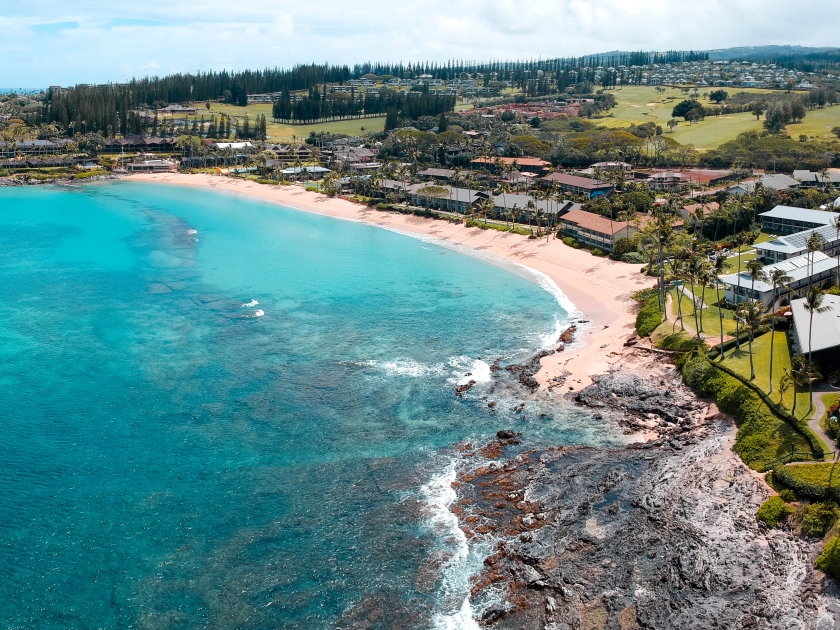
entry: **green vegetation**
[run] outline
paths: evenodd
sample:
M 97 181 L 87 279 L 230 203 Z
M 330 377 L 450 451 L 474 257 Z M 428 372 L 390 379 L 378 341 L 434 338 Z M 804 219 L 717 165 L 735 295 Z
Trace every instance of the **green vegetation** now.
M 636 329 L 640 336 L 647 337 L 651 335 L 663 321 L 664 313 L 660 306 L 659 297 L 656 289 L 646 289 L 636 293 L 633 297 L 635 300 L 642 303 L 642 307 L 637 316 L 635 325 Z
M 638 252 L 629 252 L 621 255 L 621 260 L 626 263 L 637 264 L 646 264 L 648 261 L 646 257 L 642 254 Z
M 774 473 L 774 479 L 778 482 L 794 491 L 799 499 L 824 499 L 835 495 L 840 496 L 840 463 L 832 462 L 830 463 L 821 463 L 789 465 L 785 466 Z
M 827 575 L 836 579 L 840 579 L 840 536 L 836 536 L 826 543 L 821 554 L 816 561 L 816 566 Z
M 790 372 L 792 365 L 791 356 L 786 331 L 776 331 L 773 346 L 774 393 L 770 396 L 774 403 L 781 403 L 787 410 L 792 410 L 794 406 L 794 396 L 792 387 L 781 396 L 779 390 L 779 382 L 786 370 Z M 769 395 L 769 370 L 771 333 L 767 333 L 755 339 L 753 343 L 753 356 L 756 378 L 751 382 Z M 743 342 L 740 349 L 732 348 L 725 353 L 724 365 L 746 379 L 750 377 L 749 355 L 747 345 Z M 796 417 L 801 420 L 810 417 L 809 409 L 809 399 L 807 391 L 798 391 L 797 395 L 796 408 Z
M 566 245 L 575 249 L 579 249 L 580 245 L 578 241 L 572 237 L 568 236 L 562 238 L 562 242 Z
M 687 384 L 702 396 L 714 398 L 722 412 L 732 415 L 739 425 L 734 449 L 749 467 L 760 470 L 767 464 L 791 452 L 812 452 L 811 442 L 805 436 L 810 434 L 806 426 L 788 424 L 768 407 L 757 393 L 732 376 L 712 365 L 704 354 L 698 353 L 680 362 L 683 376 Z
M 837 518 L 837 508 L 832 502 L 820 502 L 807 505 L 804 512 L 800 530 L 802 535 L 813 537 L 822 537 L 835 522 Z
M 760 507 L 756 515 L 757 520 L 773 528 L 778 527 L 779 524 L 787 519 L 795 511 L 792 507 L 786 504 L 784 500 L 779 496 L 773 496 L 765 501 Z
M 699 296 L 705 294 L 704 305 L 702 312 L 702 332 L 711 343 L 719 343 L 721 328 L 720 314 L 723 313 L 723 331 L 725 336 L 734 336 L 736 325 L 732 311 L 717 306 L 717 295 L 713 288 L 706 287 L 705 291 L 701 292 L 700 287 L 694 287 L 699 302 Z M 676 288 L 671 291 L 673 314 L 677 314 L 676 300 L 679 292 L 681 298 L 680 302 L 684 323 L 693 329 L 695 325 L 694 315 L 695 303 L 692 299 L 691 286 L 686 286 L 684 296 L 681 290 Z M 675 327 L 679 327 L 680 323 L 676 319 L 673 323 Z

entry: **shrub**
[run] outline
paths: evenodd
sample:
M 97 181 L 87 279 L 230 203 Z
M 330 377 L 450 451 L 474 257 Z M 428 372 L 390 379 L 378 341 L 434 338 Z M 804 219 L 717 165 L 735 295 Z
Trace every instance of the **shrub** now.
M 822 552 L 816 561 L 816 566 L 827 575 L 836 579 L 840 579 L 840 535 L 828 541 L 823 548 Z
M 810 504 L 805 509 L 804 515 L 801 526 L 801 533 L 806 536 L 815 537 L 822 537 L 835 521 L 837 516 L 835 506 L 831 503 L 824 502 Z
M 775 528 L 789 516 L 794 512 L 793 508 L 785 503 L 781 497 L 777 496 L 773 496 L 764 502 L 760 507 L 755 518 L 770 527 Z
M 602 257 L 606 255 L 605 251 L 597 247 L 592 249 L 590 253 L 594 256 Z
M 624 237 L 616 240 L 611 255 L 616 259 L 621 259 L 625 254 L 632 253 L 637 253 L 637 248 L 635 242 L 629 238 Z M 644 259 L 640 262 L 646 262 Z
M 643 264 L 647 262 L 645 256 L 638 252 L 633 251 L 626 253 L 621 256 L 621 260 L 626 263 L 635 264 Z
M 796 495 L 792 490 L 788 489 L 783 489 L 779 495 L 785 503 L 790 503 L 796 501 Z
M 633 298 L 643 302 L 643 306 L 637 315 L 635 326 L 640 336 L 645 337 L 649 336 L 663 321 L 664 314 L 660 307 L 658 295 L 655 289 L 648 289 L 637 293 Z M 638 296 L 644 296 L 641 300 Z
M 704 354 L 684 355 L 679 366 L 685 382 L 703 397 L 715 398 L 721 411 L 731 415 L 737 420 L 738 428 L 734 449 L 747 465 L 755 469 L 761 469 L 764 463 L 775 460 L 781 455 L 792 450 L 801 451 L 811 451 L 810 443 L 799 428 L 792 426 L 771 411 L 757 393 L 732 376 L 712 365 Z M 796 487 L 788 483 L 787 474 L 788 468 L 803 468 L 799 466 L 778 469 L 774 472 L 773 479 L 774 484 L 792 488 L 799 497 L 803 496 Z
M 580 249 L 580 245 L 578 241 L 572 237 L 567 236 L 562 238 L 562 242 L 568 246 L 576 249 Z

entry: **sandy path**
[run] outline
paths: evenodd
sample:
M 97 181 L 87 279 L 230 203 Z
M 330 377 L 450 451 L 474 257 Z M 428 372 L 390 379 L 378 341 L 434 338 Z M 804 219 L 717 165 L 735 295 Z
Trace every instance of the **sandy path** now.
M 296 186 L 269 186 L 250 181 L 209 175 L 163 174 L 130 176 L 131 181 L 165 183 L 223 190 L 247 195 L 304 211 L 367 223 L 408 233 L 428 235 L 493 253 L 548 275 L 571 301 L 590 324 L 578 338 L 584 342 L 577 347 L 543 359 L 543 368 L 535 377 L 543 386 L 552 378 L 569 371 L 568 384 L 577 390 L 591 383 L 590 376 L 606 372 L 610 366 L 620 362 L 623 343 L 634 331 L 635 311 L 636 304 L 631 297 L 636 290 L 650 286 L 654 281 L 638 273 L 639 267 L 592 256 L 588 252 L 571 248 L 554 238 L 532 240 L 520 235 L 466 227 L 462 224 L 374 210 L 349 201 L 306 191 Z

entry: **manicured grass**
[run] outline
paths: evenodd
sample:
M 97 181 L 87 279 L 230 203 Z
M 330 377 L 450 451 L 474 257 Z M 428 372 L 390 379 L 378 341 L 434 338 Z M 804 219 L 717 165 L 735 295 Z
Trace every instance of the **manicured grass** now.
M 776 235 L 761 231 L 758 236 L 754 242 L 754 244 L 758 244 L 770 241 L 775 239 L 778 236 Z
M 810 137 L 815 136 L 819 138 L 837 138 L 829 131 L 836 126 L 840 126 L 840 106 L 827 106 L 821 109 L 808 110 L 805 118 L 801 123 L 793 124 L 787 126 L 787 132 L 796 140 L 800 134 L 804 134 Z
M 629 87 L 611 91 L 619 104 L 610 111 L 612 116 L 597 120 L 596 124 L 612 127 L 628 127 L 631 123 L 640 124 L 646 122 L 653 122 L 664 127 L 672 117 L 672 111 L 675 105 L 693 94 L 693 90 L 687 94 L 676 88 L 666 88 L 664 93 L 657 92 L 655 87 Z M 666 129 L 666 135 L 683 144 L 692 144 L 698 149 L 708 149 L 715 148 L 749 130 L 760 130 L 763 123 L 747 112 L 724 117 L 710 117 L 703 121 L 693 125 L 681 120 L 677 131 L 672 133 Z M 766 89 L 728 89 L 731 95 L 739 92 L 762 93 L 772 93 Z M 702 98 L 703 92 L 709 92 L 712 88 L 699 90 L 701 104 L 708 106 L 710 102 Z
M 738 272 L 738 256 L 732 256 L 726 259 L 726 268 L 723 274 L 732 274 Z M 747 253 L 742 253 L 740 259 L 741 269 L 742 273 L 746 268 L 747 262 L 756 258 L 756 252 L 752 250 Z M 749 249 L 749 246 L 744 246 L 743 250 Z
M 243 107 L 213 102 L 209 111 L 204 107 L 204 103 L 198 103 L 192 104 L 199 109 L 195 117 L 187 117 L 190 120 L 204 116 L 206 121 L 213 115 L 217 116 L 223 114 L 243 120 L 247 116 L 252 123 L 258 114 L 264 115 L 266 119 L 266 129 L 271 141 L 304 141 L 312 131 L 347 134 L 352 136 L 374 131 L 382 131 L 384 127 L 385 117 L 355 119 L 308 125 L 290 125 L 275 123 L 272 119 L 272 105 L 267 103 L 250 105 Z M 176 119 L 183 119 L 181 115 Z
M 702 332 L 707 341 L 711 345 L 718 343 L 721 330 L 720 317 L 721 310 L 723 311 L 723 331 L 725 335 L 733 336 L 736 327 L 731 310 L 717 308 L 717 296 L 715 290 L 707 287 L 705 291 L 705 302 L 702 311 L 703 319 Z M 691 297 L 691 286 L 687 284 L 684 296 L 680 290 L 681 298 L 681 305 L 684 323 L 692 329 L 695 328 L 694 306 Z M 677 289 L 671 291 L 674 315 L 676 315 L 677 307 L 676 303 Z M 695 286 L 696 295 L 700 297 L 700 288 Z M 677 321 L 675 329 L 680 330 L 680 325 Z M 723 297 L 723 290 L 721 289 L 721 300 Z
M 769 395 L 769 374 L 771 333 L 767 333 L 756 338 L 753 343 L 753 359 L 756 377 L 753 383 Z M 774 392 L 770 395 L 773 402 L 779 402 L 778 385 L 785 369 L 791 369 L 791 356 L 788 344 L 787 333 L 783 331 L 776 331 L 775 335 L 773 371 L 773 386 Z M 740 349 L 734 348 L 725 353 L 724 365 L 748 380 L 750 376 L 749 343 L 741 343 Z M 805 419 L 810 417 L 809 409 L 809 397 L 807 389 L 797 393 L 795 416 L 799 419 Z M 786 392 L 782 402 L 783 406 L 791 412 L 793 408 L 793 387 Z
M 806 483 L 825 488 L 833 488 L 840 487 L 840 462 L 832 463 L 801 464 L 793 465 L 788 465 L 784 467 L 785 471 L 793 477 Z

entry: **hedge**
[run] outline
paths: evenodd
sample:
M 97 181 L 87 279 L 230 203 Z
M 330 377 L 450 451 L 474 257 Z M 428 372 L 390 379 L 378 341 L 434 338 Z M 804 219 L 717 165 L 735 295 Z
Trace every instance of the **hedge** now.
M 751 381 L 742 376 L 721 363 L 713 363 L 714 367 L 723 371 L 740 382 L 745 386 L 751 389 L 774 414 L 789 424 L 807 440 L 810 446 L 810 450 L 820 459 L 825 453 L 820 439 L 810 428 L 807 424 L 801 423 L 783 407 L 771 399 L 769 395 Z
M 733 416 L 739 425 L 734 449 L 745 463 L 752 468 L 758 470 L 791 450 L 815 452 L 800 423 L 787 423 L 769 408 L 755 391 L 717 366 L 710 363 L 703 353 L 680 356 L 677 362 L 686 383 L 702 396 L 715 399 L 721 411 Z
M 833 500 L 840 503 L 840 464 L 830 463 L 822 464 L 806 464 L 794 466 L 786 466 L 776 469 L 773 474 L 774 483 L 784 486 L 794 491 L 798 498 L 818 501 Z
M 635 325 L 636 329 L 641 337 L 648 337 L 662 322 L 664 318 L 664 312 L 660 309 L 658 293 L 654 288 L 637 293 L 634 297 L 637 301 L 641 301 L 643 305 L 637 316 Z

